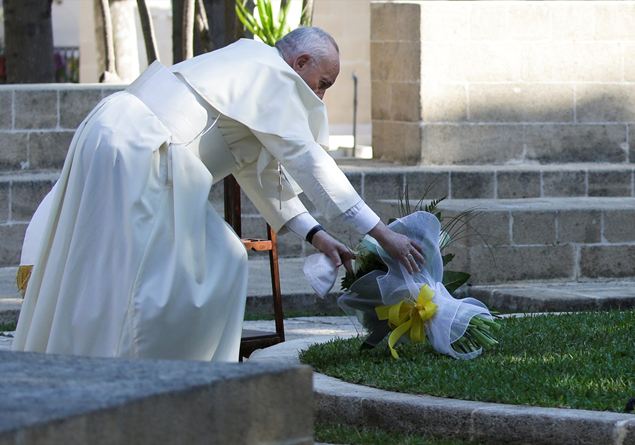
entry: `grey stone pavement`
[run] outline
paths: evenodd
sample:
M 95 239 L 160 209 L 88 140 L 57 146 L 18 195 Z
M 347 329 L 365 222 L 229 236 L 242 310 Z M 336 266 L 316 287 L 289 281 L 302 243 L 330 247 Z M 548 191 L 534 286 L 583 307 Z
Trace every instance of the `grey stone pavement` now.
M 603 282 L 598 281 L 569 283 L 553 282 L 539 282 L 509 283 L 502 285 L 471 286 L 465 292 L 485 302 L 490 308 L 504 311 L 521 312 L 566 311 L 635 307 L 635 281 L 612 280 Z M 284 307 L 308 310 L 327 303 L 316 298 L 304 277 L 302 270 L 303 258 L 283 258 L 280 262 L 280 273 Z M 287 318 L 285 322 L 285 332 L 287 340 L 292 340 L 307 337 L 318 337 L 349 336 L 358 333 L 351 320 L 346 317 L 323 316 Z M 15 290 L 15 276 L 16 268 L 0 268 L 0 323 L 15 320 L 22 300 Z M 249 261 L 250 269 L 248 292 L 252 308 L 254 300 L 262 300 L 262 305 L 269 306 L 271 287 L 269 275 L 269 264 L 267 260 L 254 259 Z M 274 322 L 267 320 L 244 322 L 245 329 L 266 330 L 274 331 Z M 7 349 L 11 341 L 10 337 L 0 335 L 0 349 Z M 338 277 L 328 305 L 333 309 L 333 298 L 340 290 Z
M 356 333 L 355 327 L 347 317 L 299 317 L 285 320 L 285 337 L 290 340 L 306 337 L 317 337 L 349 336 Z M 281 261 L 281 287 L 284 296 L 310 296 L 314 293 L 306 282 L 302 270 L 303 258 L 285 259 Z M 15 290 L 15 278 L 16 268 L 0 268 L 0 322 L 14 320 L 15 312 L 19 310 L 21 299 Z M 270 295 L 269 262 L 262 260 L 250 260 L 248 295 Z M 275 331 L 273 320 L 244 321 L 244 328 L 265 331 Z M 0 350 L 9 349 L 12 341 L 10 333 L 0 334 Z M 339 291 L 339 278 L 334 290 Z M 5 317 L 1 316 L 4 311 Z
M 614 280 L 609 282 L 563 283 L 552 282 L 532 283 L 508 283 L 504 285 L 474 286 L 466 291 L 491 306 L 496 302 L 509 310 L 530 310 L 534 312 L 564 310 L 585 310 L 601 308 L 620 308 L 635 307 L 635 282 Z M 295 349 L 294 344 L 322 342 L 334 337 L 348 337 L 356 335 L 358 331 L 350 319 L 342 316 L 323 316 L 319 317 L 298 317 L 285 319 L 286 343 L 254 353 L 254 360 L 259 361 L 270 356 L 273 361 L 297 363 L 297 354 L 289 358 L 277 351 Z M 282 259 L 280 276 L 285 308 L 294 299 L 304 299 L 304 306 L 315 300 L 302 272 L 303 258 L 293 259 Z M 355 399 L 360 391 L 379 391 L 338 382 L 325 376 L 319 376 L 313 383 L 321 399 L 329 401 L 325 406 L 338 406 L 346 401 Z M 21 301 L 15 291 L 15 268 L 0 269 L 0 321 L 18 311 Z M 250 260 L 249 296 L 267 296 L 270 292 L 270 286 L 268 262 L 261 260 Z M 267 320 L 245 321 L 243 328 L 274 331 L 274 322 Z M 536 418 L 541 419 L 546 416 L 544 408 L 530 408 L 522 415 L 523 422 Z M 437 410 L 457 403 L 472 404 L 476 402 L 448 401 L 432 398 L 431 406 Z M 0 350 L 10 349 L 13 333 L 0 333 Z M 518 407 L 499 408 L 500 415 L 518 416 Z M 420 396 L 410 396 L 416 398 L 407 409 L 414 409 L 423 403 L 425 409 L 431 409 Z M 576 419 L 585 413 L 555 415 L 558 421 L 570 420 L 571 415 Z M 613 424 L 621 424 L 611 417 L 604 422 L 614 435 Z M 378 395 L 382 403 L 394 399 L 393 395 Z M 475 412 L 493 410 L 489 407 L 474 409 L 470 405 L 469 409 Z M 579 430 L 579 424 L 572 424 L 567 430 Z M 620 417 L 619 422 L 633 422 L 631 416 L 624 420 Z M 537 431 L 545 428 L 535 420 Z M 396 403 L 403 405 L 403 397 L 399 396 Z M 592 412 L 587 415 L 595 419 L 597 413 Z M 367 397 L 377 397 L 374 392 Z M 340 291 L 337 283 L 335 291 Z M 321 383 L 320 378 L 328 380 Z

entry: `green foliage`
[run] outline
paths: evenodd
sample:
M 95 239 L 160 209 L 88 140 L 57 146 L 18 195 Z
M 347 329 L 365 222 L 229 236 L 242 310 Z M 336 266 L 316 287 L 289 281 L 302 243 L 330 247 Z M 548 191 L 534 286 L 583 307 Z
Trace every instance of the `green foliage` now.
M 425 437 L 420 435 L 403 433 L 386 432 L 376 428 L 359 428 L 349 425 L 316 423 L 315 427 L 315 435 L 316 441 L 322 442 L 355 445 L 458 445 L 467 444 L 467 442 L 457 440 Z
M 451 293 L 455 292 L 456 290 L 468 281 L 471 275 L 465 272 L 454 271 L 444 270 L 443 275 L 443 283 L 447 290 Z
M 633 351 L 633 327 L 635 323 L 635 310 L 554 315 L 541 315 L 498 320 L 503 328 L 496 334 L 501 343 L 475 360 L 461 361 L 435 353 L 429 345 L 407 343 L 400 345 L 400 360 L 394 360 L 381 348 L 359 351 L 362 339 L 337 340 L 311 347 L 301 353 L 301 361 L 314 367 L 316 371 L 351 382 L 394 391 L 489 402 L 621 412 L 635 390 L 635 355 Z
M 388 270 L 387 266 L 379 256 L 365 249 L 360 244 L 355 261 L 355 272 L 352 273 L 347 271 L 341 282 L 341 286 L 343 290 L 348 290 L 355 281 L 368 273 L 377 270 L 387 272 Z
M 247 8 L 247 0 L 236 0 L 235 7 L 237 16 L 247 31 L 248 31 L 270 46 L 274 46 L 277 41 L 290 31 L 290 27 L 287 23 L 287 17 L 291 2 L 282 2 L 277 19 L 274 14 L 271 0 L 254 0 L 256 16 Z
M 16 323 L 0 323 L 0 332 L 10 331 L 14 331 L 16 328 Z

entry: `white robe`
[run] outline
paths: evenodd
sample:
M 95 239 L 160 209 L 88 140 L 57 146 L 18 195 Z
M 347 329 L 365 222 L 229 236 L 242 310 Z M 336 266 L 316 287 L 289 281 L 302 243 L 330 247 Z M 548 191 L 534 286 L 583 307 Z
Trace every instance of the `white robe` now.
M 324 105 L 273 49 L 254 41 L 242 40 L 232 46 L 187 61 L 172 68 L 180 79 L 156 62 L 125 91 L 113 95 L 101 102 L 79 127 L 72 142 L 62 174 L 49 199 L 50 211 L 44 222 L 32 221 L 29 231 L 37 246 L 34 266 L 19 319 L 13 349 L 83 355 L 235 361 L 238 357 L 247 281 L 246 253 L 239 239 L 208 203 L 208 194 L 212 183 L 233 172 L 250 198 L 276 231 L 294 216 L 306 212 L 290 182 L 283 180 L 283 191 L 278 190 L 277 159 L 290 172 L 324 216 L 334 218 L 364 203 L 327 153 L 319 145 L 327 140 L 328 130 Z M 210 132 L 203 130 L 213 122 L 217 124 Z
M 71 144 L 61 176 L 51 197 L 51 206 L 19 319 L 13 349 L 79 355 L 237 361 L 247 282 L 246 253 L 239 239 L 207 201 L 213 177 L 196 156 L 186 147 L 175 145 L 195 138 L 205 126 L 206 113 L 191 111 L 198 105 L 192 96 L 187 104 L 191 119 L 180 127 L 173 127 L 168 115 L 161 119 L 134 94 L 124 91 L 104 99 L 79 127 Z M 183 84 L 181 93 L 190 94 Z

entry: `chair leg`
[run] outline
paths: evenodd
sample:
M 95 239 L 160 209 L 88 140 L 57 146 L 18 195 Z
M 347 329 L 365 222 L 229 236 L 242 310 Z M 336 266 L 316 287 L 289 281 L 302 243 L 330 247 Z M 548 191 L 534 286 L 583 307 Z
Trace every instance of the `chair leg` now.
M 267 223 L 267 235 L 269 240 L 271 240 L 272 247 L 269 253 L 270 267 L 272 287 L 272 291 L 274 312 L 276 331 L 280 338 L 281 343 L 285 341 L 284 324 L 284 317 L 282 305 L 280 280 L 279 275 L 279 267 L 277 245 L 277 235 Z

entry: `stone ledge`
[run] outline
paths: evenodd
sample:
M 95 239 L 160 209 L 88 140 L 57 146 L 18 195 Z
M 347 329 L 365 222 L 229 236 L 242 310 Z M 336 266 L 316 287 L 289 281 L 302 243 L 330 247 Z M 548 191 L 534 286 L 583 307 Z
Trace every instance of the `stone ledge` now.
M 316 421 L 342 422 L 360 427 L 376 427 L 387 430 L 412 432 L 496 444 L 504 443 L 546 445 L 572 443 L 584 445 L 635 445 L 635 415 L 596 411 L 509 405 L 503 404 L 467 401 L 420 395 L 401 394 L 349 383 L 314 372 L 314 388 L 316 400 Z M 331 338 L 313 337 L 288 342 L 255 352 L 249 360 L 266 363 L 274 362 L 289 364 L 299 363 L 298 353 L 312 344 L 327 341 Z
M 569 283 L 555 282 L 509 283 L 498 285 L 475 285 L 464 290 L 464 296 L 471 296 L 481 301 L 491 308 L 508 312 L 549 312 L 624 309 L 635 308 L 635 281 L 599 281 Z
M 312 397 L 310 368 L 271 363 L 221 364 L 198 362 L 93 358 L 27 353 L 0 352 L 0 372 L 3 376 L 0 386 L 3 396 L 3 414 L 0 418 L 0 444 L 87 443 L 94 445 L 117 443 L 156 444 L 210 443 L 235 444 L 256 444 L 263 443 L 293 445 L 312 444 Z

